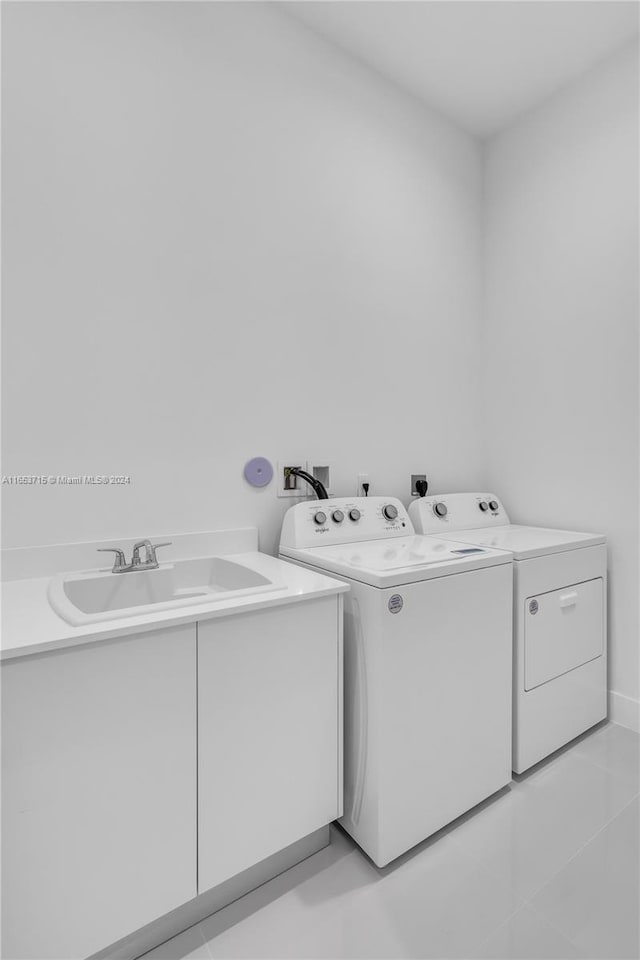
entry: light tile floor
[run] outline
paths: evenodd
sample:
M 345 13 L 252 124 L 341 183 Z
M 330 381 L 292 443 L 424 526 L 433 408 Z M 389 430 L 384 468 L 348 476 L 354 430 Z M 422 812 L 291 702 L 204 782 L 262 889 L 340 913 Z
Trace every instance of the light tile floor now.
M 399 958 L 640 958 L 640 735 L 607 722 L 513 782 L 513 784 L 383 870 L 378 870 L 342 831 L 333 829 L 332 845 L 145 956 L 145 960 L 178 960 L 184 958 Z

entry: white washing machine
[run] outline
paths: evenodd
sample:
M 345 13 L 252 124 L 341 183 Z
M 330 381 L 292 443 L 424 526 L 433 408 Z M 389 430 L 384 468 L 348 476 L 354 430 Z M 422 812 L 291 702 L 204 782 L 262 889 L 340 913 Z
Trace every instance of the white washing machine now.
M 279 556 L 348 582 L 351 591 L 344 595 L 344 689 L 345 711 L 344 752 L 344 815 L 339 822 L 379 867 L 391 861 L 505 785 L 511 779 L 512 565 L 510 553 L 415 535 L 406 510 L 398 499 L 374 497 L 321 500 L 297 504 L 285 514 Z
M 408 511 L 417 531 L 441 538 L 509 551 L 514 557 L 514 638 L 513 771 L 521 773 L 607 716 L 607 651 L 606 634 L 607 568 L 605 536 L 511 524 L 501 501 L 493 494 L 468 493 L 425 497 L 411 504 Z

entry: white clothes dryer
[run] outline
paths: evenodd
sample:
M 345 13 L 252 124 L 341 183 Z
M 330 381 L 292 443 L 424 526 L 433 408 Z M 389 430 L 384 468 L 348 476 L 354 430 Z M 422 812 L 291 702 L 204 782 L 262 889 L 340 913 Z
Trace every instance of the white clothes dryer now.
M 508 551 L 513 555 L 514 584 L 513 771 L 521 773 L 607 716 L 607 649 L 606 636 L 607 573 L 606 542 L 603 535 L 512 524 L 498 496 L 482 493 L 461 493 L 425 497 L 411 504 L 408 511 L 417 531 L 440 538 Z

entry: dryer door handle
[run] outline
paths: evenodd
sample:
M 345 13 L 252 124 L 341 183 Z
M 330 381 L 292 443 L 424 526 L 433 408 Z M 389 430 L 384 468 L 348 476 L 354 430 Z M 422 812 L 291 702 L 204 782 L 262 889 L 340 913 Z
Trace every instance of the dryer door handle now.
M 563 608 L 573 606 L 577 603 L 578 593 L 576 591 L 561 595 L 559 599 L 560 607 Z

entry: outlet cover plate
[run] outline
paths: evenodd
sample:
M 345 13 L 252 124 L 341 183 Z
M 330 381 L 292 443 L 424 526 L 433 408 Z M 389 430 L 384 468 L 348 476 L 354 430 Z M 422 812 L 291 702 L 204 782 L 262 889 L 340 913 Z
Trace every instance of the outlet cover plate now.
M 411 474 L 411 496 L 415 497 L 419 496 L 416 486 L 416 481 L 426 481 L 426 474 Z
M 308 473 L 320 480 L 324 485 L 330 497 L 333 495 L 332 487 L 334 471 L 333 462 L 329 460 L 315 458 L 307 461 L 306 469 Z M 309 495 L 314 496 L 313 491 L 309 487 Z
M 370 483 L 369 477 L 369 473 L 359 473 L 357 476 L 356 492 L 356 496 L 365 496 L 365 493 L 362 487 L 362 483 Z

